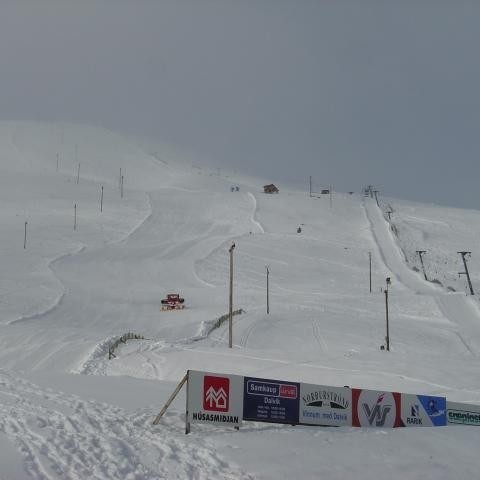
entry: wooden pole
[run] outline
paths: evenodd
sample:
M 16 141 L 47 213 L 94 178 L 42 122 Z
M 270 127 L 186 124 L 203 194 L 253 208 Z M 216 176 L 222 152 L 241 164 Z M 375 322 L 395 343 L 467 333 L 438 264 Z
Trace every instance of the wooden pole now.
M 230 278 L 229 301 L 229 348 L 232 348 L 233 342 L 233 251 L 235 247 L 235 243 L 232 244 L 229 250 L 230 256 Z
M 267 314 L 269 314 L 269 268 L 267 265 L 266 270 L 267 277 L 266 275 L 267 287 L 266 295 L 267 307 Z
M 103 199 L 104 191 L 104 187 L 102 184 L 101 189 L 101 196 L 100 207 L 100 211 L 103 212 Z

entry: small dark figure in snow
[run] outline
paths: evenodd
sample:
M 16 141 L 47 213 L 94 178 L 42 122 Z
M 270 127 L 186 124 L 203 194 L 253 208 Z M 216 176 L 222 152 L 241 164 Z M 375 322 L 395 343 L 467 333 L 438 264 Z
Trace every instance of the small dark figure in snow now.
M 297 233 L 301 233 L 302 230 L 300 226 L 297 228 Z

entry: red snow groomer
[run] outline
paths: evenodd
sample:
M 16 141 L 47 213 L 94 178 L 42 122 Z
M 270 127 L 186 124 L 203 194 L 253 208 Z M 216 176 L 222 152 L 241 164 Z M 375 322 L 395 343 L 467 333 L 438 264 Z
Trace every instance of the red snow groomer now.
M 162 299 L 161 302 L 162 306 L 162 310 L 175 310 L 184 309 L 184 298 L 181 298 L 179 294 L 168 294 L 166 299 Z

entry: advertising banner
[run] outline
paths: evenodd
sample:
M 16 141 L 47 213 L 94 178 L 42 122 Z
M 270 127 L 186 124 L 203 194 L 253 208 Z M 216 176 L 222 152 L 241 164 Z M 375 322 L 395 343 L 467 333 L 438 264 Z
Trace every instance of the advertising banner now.
M 352 426 L 352 394 L 351 389 L 347 388 L 315 385 L 302 383 L 300 386 L 300 403 L 299 422 L 303 424 L 330 426 Z
M 480 426 L 480 406 L 463 403 L 455 402 L 451 402 L 447 401 L 446 406 L 447 414 L 446 416 L 448 424 L 456 424 L 467 425 Z
M 400 393 L 356 389 L 352 389 L 352 426 L 388 428 L 401 427 L 400 407 L 401 403 Z
M 411 427 L 446 426 L 446 399 L 442 397 L 421 395 L 401 394 L 401 416 L 403 427 Z
M 244 389 L 243 420 L 262 421 L 276 423 L 287 423 L 296 424 L 299 420 L 299 404 L 300 384 L 296 383 L 249 377 L 244 377 Z
M 242 422 L 243 414 L 243 376 L 212 373 L 190 370 L 189 373 L 187 389 L 187 418 L 189 423 L 207 423 L 219 425 L 240 426 Z

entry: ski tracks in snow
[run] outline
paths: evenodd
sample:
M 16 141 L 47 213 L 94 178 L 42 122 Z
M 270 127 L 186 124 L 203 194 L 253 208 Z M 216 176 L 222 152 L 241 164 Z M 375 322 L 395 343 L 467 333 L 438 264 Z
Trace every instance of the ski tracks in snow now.
M 409 268 L 406 264 L 400 249 L 390 231 L 387 223 L 382 217 L 380 209 L 372 202 L 365 200 L 364 204 L 365 214 L 371 226 L 372 234 L 385 266 L 391 270 L 405 287 L 418 294 L 429 295 L 433 298 L 442 314 L 450 321 L 453 326 L 452 330 L 472 356 L 477 356 L 480 352 L 480 313 L 477 307 L 465 296 L 454 293 L 446 292 L 441 288 L 423 280 L 420 275 Z M 457 330 L 457 326 L 461 326 L 461 332 Z
M 9 373 L 0 370 L 0 432 L 7 436 L 23 457 L 25 470 L 32 478 L 44 480 L 59 479 L 82 480 L 87 479 L 122 479 L 127 480 L 203 478 L 248 479 L 252 477 L 221 459 L 203 439 L 183 436 L 181 416 L 172 411 L 166 420 L 166 424 L 159 428 L 151 425 L 153 412 L 147 409 L 129 414 L 118 407 L 91 401 L 86 401 L 76 396 L 56 392 L 38 387 Z
M 251 218 L 252 223 L 256 225 L 261 233 L 265 233 L 265 231 L 263 227 L 260 222 L 256 219 L 258 208 L 258 206 L 256 198 L 251 192 L 247 192 L 248 196 L 252 199 L 253 203 L 253 212 Z

